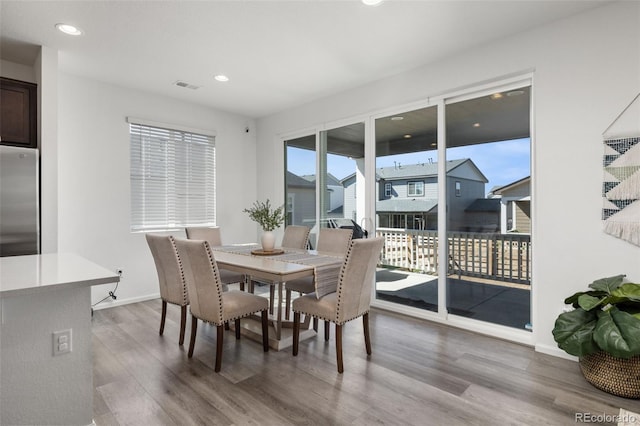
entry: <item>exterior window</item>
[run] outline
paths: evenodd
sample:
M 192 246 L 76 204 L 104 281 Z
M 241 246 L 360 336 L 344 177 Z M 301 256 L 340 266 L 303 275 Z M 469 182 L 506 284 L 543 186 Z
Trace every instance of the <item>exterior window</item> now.
M 460 197 L 461 195 L 461 183 L 460 181 L 456 181 L 455 184 L 455 195 L 456 197 Z
M 424 182 L 422 181 L 412 181 L 408 182 L 408 197 L 411 197 L 424 196 Z
M 385 198 L 387 198 L 391 197 L 392 188 L 392 184 L 390 183 L 385 183 L 384 190 L 384 194 Z
M 216 222 L 215 140 L 214 136 L 154 126 L 138 122 L 129 117 L 130 131 L 131 232 L 181 229 L 187 226 L 213 226 Z

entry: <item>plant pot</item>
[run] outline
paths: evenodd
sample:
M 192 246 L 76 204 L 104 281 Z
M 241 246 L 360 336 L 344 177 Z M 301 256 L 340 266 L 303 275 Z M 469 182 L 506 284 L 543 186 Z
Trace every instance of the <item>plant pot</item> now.
M 275 246 L 275 234 L 271 231 L 264 231 L 261 237 L 261 243 L 263 251 L 267 252 L 269 251 L 273 251 Z
M 606 352 L 601 351 L 590 355 L 580 358 L 579 364 L 585 379 L 594 386 L 608 393 L 618 396 L 636 399 L 640 398 L 640 355 L 626 359 L 614 357 Z

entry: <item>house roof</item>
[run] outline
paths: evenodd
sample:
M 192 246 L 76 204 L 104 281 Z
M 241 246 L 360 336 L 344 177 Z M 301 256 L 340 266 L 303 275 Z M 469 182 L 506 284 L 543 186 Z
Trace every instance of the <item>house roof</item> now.
M 527 176 L 523 178 L 505 185 L 492 189 L 491 193 L 494 195 L 500 195 L 504 192 L 512 189 L 516 187 L 524 184 L 529 185 L 530 181 L 530 176 Z
M 432 163 L 423 163 L 404 165 L 398 164 L 397 166 L 381 167 L 376 169 L 376 173 L 377 177 L 387 180 L 398 179 L 402 179 L 416 177 L 437 176 L 438 170 L 438 165 L 437 161 Z M 447 173 L 467 161 L 472 161 L 469 159 L 459 159 L 447 161 Z
M 310 181 L 288 171 L 287 170 L 286 178 L 286 182 L 287 186 L 306 187 L 315 188 L 315 181 Z
M 427 212 L 435 212 L 435 209 L 438 203 L 436 199 L 417 199 L 392 199 L 380 200 L 376 202 L 376 208 L 377 212 L 418 212 L 422 213 Z

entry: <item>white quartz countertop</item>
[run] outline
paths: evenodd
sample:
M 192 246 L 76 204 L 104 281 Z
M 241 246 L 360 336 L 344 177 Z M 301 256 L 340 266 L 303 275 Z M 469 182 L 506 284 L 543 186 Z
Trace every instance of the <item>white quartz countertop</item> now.
M 120 278 L 117 274 L 78 255 L 70 253 L 57 253 L 51 254 L 0 257 L 0 298 L 9 297 L 48 291 L 53 291 L 57 289 L 79 287 L 118 282 Z

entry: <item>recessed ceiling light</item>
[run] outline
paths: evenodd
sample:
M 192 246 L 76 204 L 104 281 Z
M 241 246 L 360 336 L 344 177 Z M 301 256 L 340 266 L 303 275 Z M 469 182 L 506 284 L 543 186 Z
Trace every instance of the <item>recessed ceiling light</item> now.
M 361 0 L 364 5 L 371 6 L 377 6 L 383 2 L 383 0 Z
M 499 99 L 503 97 L 503 94 L 501 93 L 495 93 L 491 95 L 491 98 L 495 100 L 495 99 Z
M 475 123 L 474 122 L 473 127 L 477 128 L 480 127 L 480 123 Z
M 402 116 L 394 116 L 390 118 L 390 120 L 395 121 L 400 121 L 404 119 L 404 117 Z
M 412 138 L 412 135 L 411 134 L 406 134 L 402 136 L 406 139 L 408 139 Z
M 507 96 L 511 97 L 512 96 L 516 96 L 523 95 L 525 92 L 522 90 L 514 90 L 507 93 Z
M 59 23 L 54 26 L 58 29 L 58 30 L 66 34 L 76 36 L 82 35 L 82 30 L 75 26 L 69 24 Z
M 229 79 L 226 75 L 220 74 L 219 74 L 214 77 L 215 79 L 216 80 L 220 82 L 225 82 L 229 81 Z

